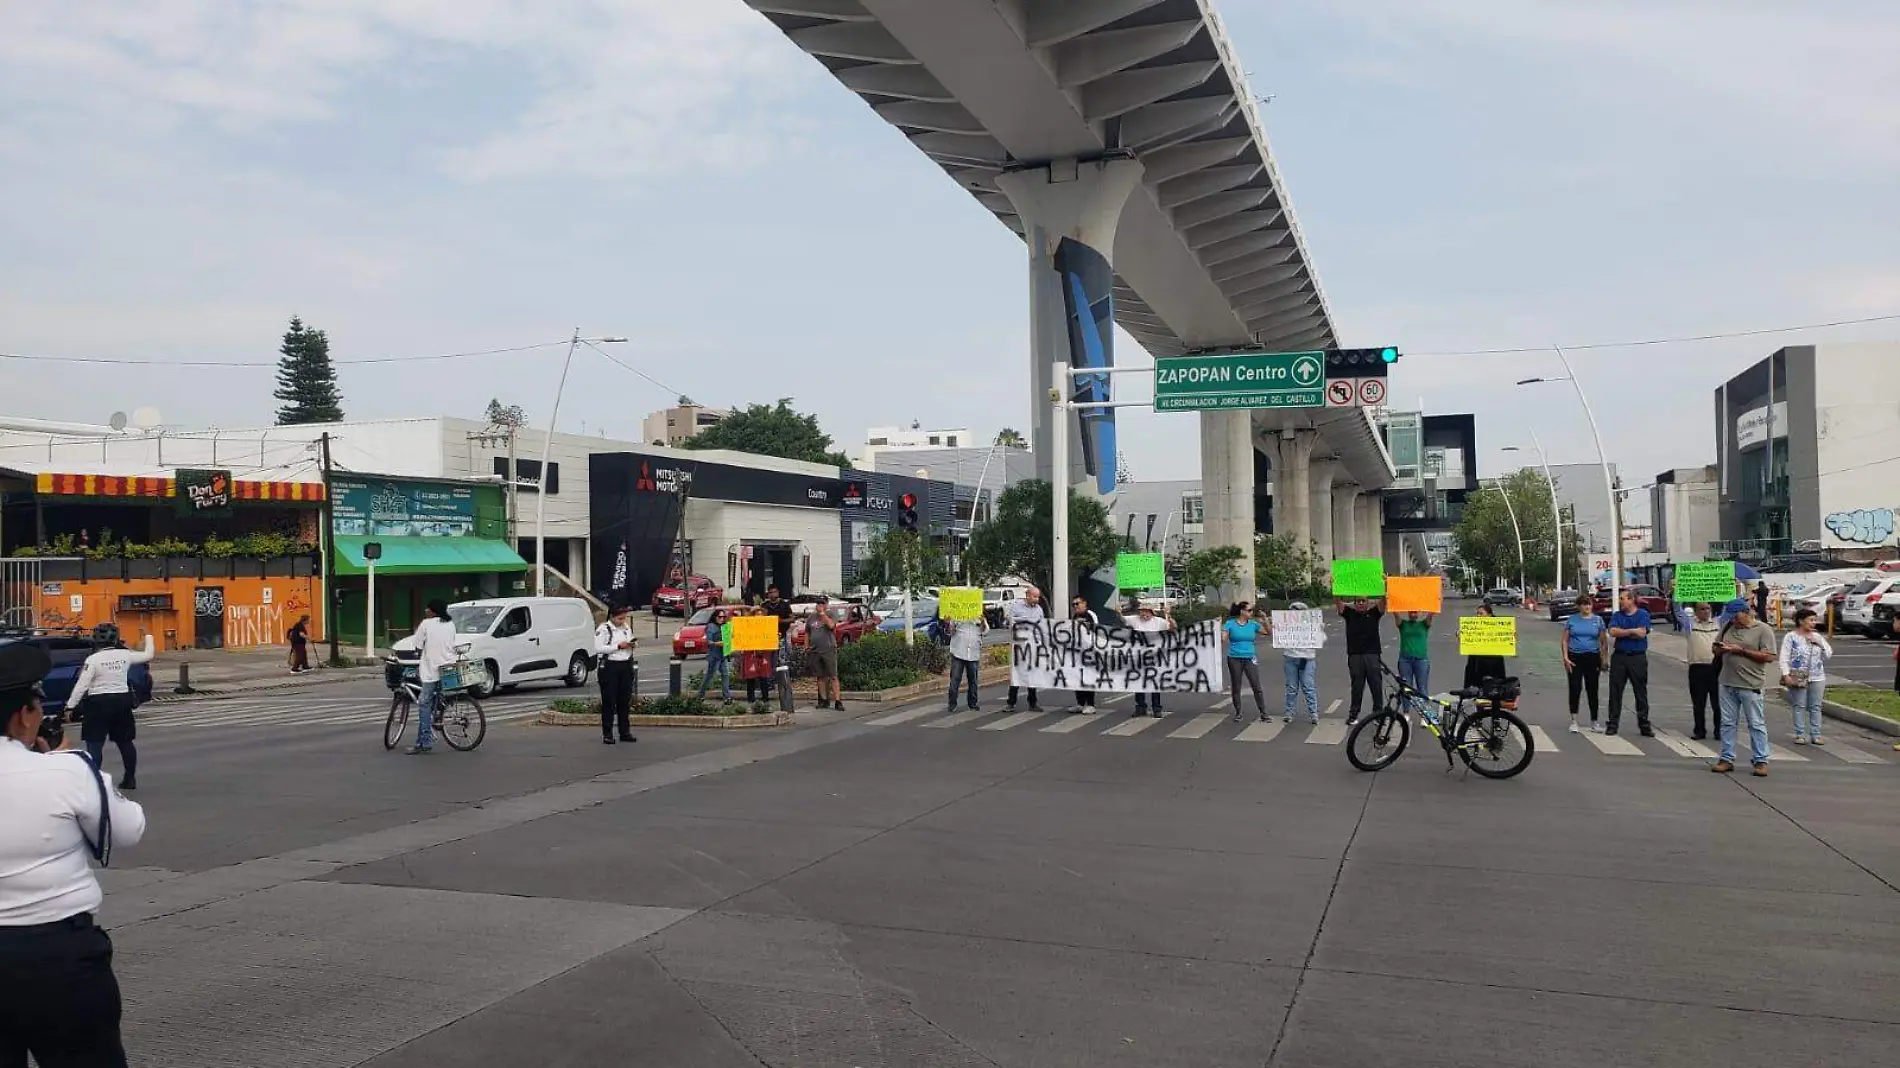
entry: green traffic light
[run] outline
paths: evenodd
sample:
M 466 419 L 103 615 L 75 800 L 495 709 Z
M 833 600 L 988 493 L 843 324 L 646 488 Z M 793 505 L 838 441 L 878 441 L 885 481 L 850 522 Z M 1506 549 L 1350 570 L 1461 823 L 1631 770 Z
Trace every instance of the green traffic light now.
M 1385 347 L 1381 352 L 1381 357 L 1384 363 L 1395 363 L 1399 358 L 1399 350 L 1395 347 Z

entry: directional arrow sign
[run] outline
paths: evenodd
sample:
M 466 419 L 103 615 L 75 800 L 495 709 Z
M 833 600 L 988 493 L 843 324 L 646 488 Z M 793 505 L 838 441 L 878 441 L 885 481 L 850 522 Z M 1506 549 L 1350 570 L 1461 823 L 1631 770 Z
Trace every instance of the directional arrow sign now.
M 1165 358 L 1156 362 L 1155 389 L 1155 411 L 1172 411 L 1317 407 L 1325 404 L 1325 358 L 1323 352 L 1294 353 L 1242 353 L 1226 355 Z

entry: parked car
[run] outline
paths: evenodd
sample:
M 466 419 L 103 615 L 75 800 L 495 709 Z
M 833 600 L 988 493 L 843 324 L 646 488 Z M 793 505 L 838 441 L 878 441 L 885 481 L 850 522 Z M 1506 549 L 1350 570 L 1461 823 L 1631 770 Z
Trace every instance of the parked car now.
M 677 615 L 683 618 L 698 610 L 720 603 L 723 598 L 723 591 L 709 577 L 702 575 L 689 575 L 682 584 L 663 586 L 654 591 L 653 610 L 656 615 Z
M 861 605 L 845 603 L 826 606 L 827 610 L 834 622 L 836 639 L 839 645 L 848 644 L 877 629 L 880 621 L 870 610 Z M 793 623 L 788 633 L 788 641 L 795 646 L 803 646 L 807 643 L 808 617 L 800 617 Z
M 914 602 L 912 623 L 915 630 L 921 632 L 927 630 L 937 620 L 939 604 L 936 600 L 920 598 Z M 906 620 L 902 601 L 896 601 L 890 612 L 876 612 L 880 620 L 877 626 L 878 632 L 903 634 L 906 628 Z
M 1900 628 L 1896 628 L 1896 614 L 1900 614 L 1900 587 L 1893 591 L 1886 593 L 1872 607 L 1869 621 L 1865 630 L 1866 635 L 1873 639 L 1882 640 L 1894 637 Z
M 1168 586 L 1158 591 L 1152 590 L 1142 592 L 1136 599 L 1138 607 L 1149 607 L 1158 612 L 1169 609 L 1185 600 L 1185 593 L 1179 587 Z
M 709 646 L 705 630 L 717 608 L 701 608 L 691 615 L 675 633 L 672 640 L 673 657 L 683 659 L 692 656 L 704 656 L 708 651 Z
M 1669 597 L 1658 587 L 1650 584 L 1631 584 L 1621 587 L 1621 591 L 1633 594 L 1639 607 L 1648 611 L 1653 619 L 1659 621 L 1666 620 L 1673 615 L 1674 609 Z M 1608 615 L 1619 609 L 1613 601 L 1608 587 L 1597 587 L 1592 598 L 1597 613 Z
M 1881 578 L 1864 580 L 1851 588 L 1843 599 L 1840 612 L 1839 629 L 1851 633 L 1868 633 L 1873 622 L 1873 608 L 1887 594 L 1900 584 L 1900 574 Z
M 1495 606 L 1509 606 L 1521 604 L 1523 600 L 1522 591 L 1507 587 L 1498 587 L 1486 592 L 1483 599 L 1485 603 Z
M 1787 621 L 1792 626 L 1793 615 L 1804 609 L 1814 611 L 1819 618 L 1820 624 L 1824 629 L 1839 622 L 1838 615 L 1839 605 L 1850 585 L 1839 583 L 1818 586 L 1790 600 L 1785 606 Z
M 490 682 L 477 694 L 484 697 L 525 682 L 559 681 L 572 688 L 586 685 L 595 667 L 593 648 L 595 621 L 587 603 L 575 597 L 513 597 L 474 600 L 449 605 L 450 618 L 460 638 L 468 644 L 467 659 L 484 663 Z M 412 665 L 418 658 L 412 635 L 396 641 L 391 652 L 398 662 Z
M 46 652 L 53 663 L 52 669 L 42 683 L 43 692 L 42 707 L 47 714 L 62 712 L 87 658 L 93 653 L 107 646 L 85 635 L 68 632 L 57 634 L 28 631 L 0 631 L 0 645 L 16 645 L 35 646 Z M 128 671 L 127 682 L 138 704 L 150 701 L 153 694 L 153 679 L 147 664 L 134 664 Z
M 1551 595 L 1547 602 L 1549 617 L 1552 621 L 1558 621 L 1566 617 L 1577 614 L 1581 595 L 1579 591 L 1571 589 L 1557 591 Z

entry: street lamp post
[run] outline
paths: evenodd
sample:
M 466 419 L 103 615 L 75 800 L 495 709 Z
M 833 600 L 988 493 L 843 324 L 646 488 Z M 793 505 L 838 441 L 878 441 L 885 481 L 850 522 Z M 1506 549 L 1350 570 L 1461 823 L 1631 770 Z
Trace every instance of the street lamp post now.
M 1553 512 L 1554 582 L 1556 591 L 1565 587 L 1562 578 L 1562 549 L 1563 523 L 1560 505 L 1547 457 L 1533 429 L 1528 431 L 1539 456 L 1541 466 L 1550 493 Z M 1519 446 L 1505 446 L 1502 451 L 1519 452 L 1523 451 Z
M 568 346 L 551 411 L 540 457 L 540 466 L 537 473 L 537 498 L 535 532 L 534 584 L 532 594 L 539 597 L 545 590 L 545 547 L 544 542 L 545 518 L 552 439 L 556 431 L 559 409 L 575 350 L 584 341 L 591 343 L 624 343 L 629 339 L 622 337 L 606 337 L 583 339 L 577 327 Z
M 1613 611 L 1619 602 L 1621 579 L 1621 538 L 1616 491 L 1599 426 L 1581 384 L 1561 347 L 1552 346 L 1566 372 L 1565 376 L 1554 378 L 1531 378 L 1518 381 L 1518 385 L 1567 381 L 1572 384 L 1585 414 L 1592 433 L 1605 485 L 1609 522 L 1612 528 L 1610 540 L 1612 559 L 1610 597 Z
M 1520 577 L 1519 590 L 1521 596 L 1527 588 L 1524 541 L 1511 499 L 1509 491 L 1502 479 L 1493 479 L 1492 481 L 1503 498 L 1512 524 L 1520 567 Z

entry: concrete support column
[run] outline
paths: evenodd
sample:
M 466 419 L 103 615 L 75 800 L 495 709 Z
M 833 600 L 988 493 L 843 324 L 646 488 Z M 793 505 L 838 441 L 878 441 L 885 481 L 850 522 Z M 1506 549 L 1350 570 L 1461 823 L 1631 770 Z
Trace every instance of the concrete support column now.
M 1341 467 L 1336 459 L 1312 461 L 1309 474 L 1310 484 L 1309 507 L 1315 552 L 1322 566 L 1329 569 L 1336 554 L 1336 539 L 1332 501 L 1334 480 Z
M 1370 557 L 1385 559 L 1385 551 L 1382 503 L 1380 494 L 1366 494 L 1362 499 L 1365 503 L 1367 519 L 1364 531 L 1366 555 Z
M 1310 430 L 1290 430 L 1267 435 L 1261 440 L 1261 446 L 1271 459 L 1273 475 L 1273 528 L 1275 533 L 1287 537 L 1297 548 L 1308 548 L 1313 540 L 1311 474 L 1311 457 L 1317 442 L 1317 432 Z
M 1361 493 L 1355 503 L 1356 510 L 1355 525 L 1355 555 L 1359 558 L 1377 558 L 1380 554 L 1378 533 L 1374 528 L 1375 520 L 1373 510 L 1378 498 L 1377 493 Z
M 1083 163 L 1070 159 L 1007 172 L 997 176 L 998 188 L 1010 199 L 1025 225 L 1029 262 L 1032 348 L 1031 401 L 1031 440 L 1038 478 L 1089 492 L 1104 492 L 1103 484 L 1112 487 L 1116 464 L 1113 410 L 1098 409 L 1079 412 L 1069 422 L 1069 472 L 1053 472 L 1053 415 L 1049 398 L 1055 363 L 1066 362 L 1077 368 L 1113 366 L 1113 273 L 1111 260 L 1116 230 L 1127 199 L 1140 183 L 1142 164 L 1126 159 Z M 1109 376 L 1064 385 L 1065 395 L 1078 400 L 1108 400 Z
M 1203 534 L 1201 548 L 1236 546 L 1244 553 L 1239 568 L 1242 583 L 1237 587 L 1220 591 L 1221 600 L 1252 598 L 1254 559 L 1254 448 L 1250 413 L 1246 411 L 1209 411 L 1200 414 L 1203 498 Z
M 1334 558 L 1355 558 L 1359 549 L 1356 525 L 1359 512 L 1360 495 L 1355 484 L 1334 482 L 1330 507 L 1332 518 L 1332 531 L 1335 548 Z

